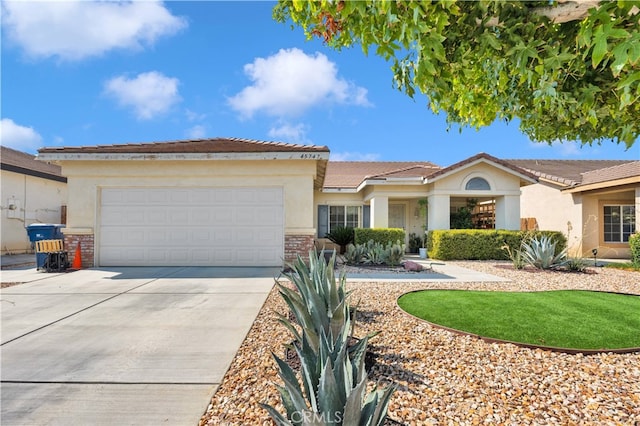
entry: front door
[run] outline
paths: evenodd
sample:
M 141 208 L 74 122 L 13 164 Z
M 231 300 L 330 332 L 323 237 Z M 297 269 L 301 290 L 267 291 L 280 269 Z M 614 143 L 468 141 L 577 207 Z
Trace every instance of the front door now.
M 406 229 L 405 206 L 404 204 L 389 204 L 389 214 L 388 223 L 390 228 L 397 228 Z

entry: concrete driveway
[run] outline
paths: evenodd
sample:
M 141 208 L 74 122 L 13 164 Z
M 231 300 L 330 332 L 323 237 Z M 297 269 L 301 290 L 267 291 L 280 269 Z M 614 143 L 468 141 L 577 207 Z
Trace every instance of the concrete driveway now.
M 35 269 L 2 271 L 2 282 L 28 282 L 3 289 L 0 297 L 1 321 L 1 425 L 196 425 L 217 388 L 279 274 L 278 269 L 258 268 L 168 268 L 123 268 L 91 269 L 59 274 L 37 273 Z

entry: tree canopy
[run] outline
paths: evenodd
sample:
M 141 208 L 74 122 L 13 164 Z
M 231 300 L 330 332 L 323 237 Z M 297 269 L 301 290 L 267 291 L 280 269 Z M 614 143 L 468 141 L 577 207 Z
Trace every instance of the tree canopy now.
M 640 134 L 640 1 L 560 0 L 556 2 L 495 0 L 469 1 L 442 0 L 438 1 L 391 1 L 383 0 L 347 1 L 323 0 L 319 1 L 279 0 L 273 12 L 274 19 L 280 22 L 291 22 L 303 28 L 308 38 L 319 37 L 330 47 L 338 50 L 360 44 L 365 54 L 371 50 L 392 63 L 393 85 L 413 98 L 417 91 L 427 96 L 431 110 L 437 113 L 445 111 L 448 123 L 477 128 L 489 125 L 497 119 L 508 121 L 519 118 L 521 131 L 534 141 L 547 142 L 574 140 L 589 144 L 610 140 L 631 147 Z

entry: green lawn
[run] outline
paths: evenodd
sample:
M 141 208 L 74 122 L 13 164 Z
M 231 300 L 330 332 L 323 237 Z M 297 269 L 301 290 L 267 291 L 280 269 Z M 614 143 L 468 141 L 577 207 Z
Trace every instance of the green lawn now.
M 577 349 L 615 349 L 640 347 L 640 296 L 576 290 L 535 292 L 508 292 L 445 290 L 425 290 L 402 295 L 398 301 L 399 306 L 410 314 L 436 324 L 487 337 L 535 345 Z

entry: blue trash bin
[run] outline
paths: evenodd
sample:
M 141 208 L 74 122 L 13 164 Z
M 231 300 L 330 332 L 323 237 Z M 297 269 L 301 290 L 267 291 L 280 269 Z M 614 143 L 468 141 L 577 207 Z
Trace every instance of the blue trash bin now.
M 64 238 L 62 230 L 66 225 L 58 224 L 50 224 L 34 223 L 26 227 L 30 242 L 35 243 L 36 241 L 47 240 L 55 240 Z M 37 269 L 43 269 L 47 258 L 47 253 L 36 253 L 36 265 Z

